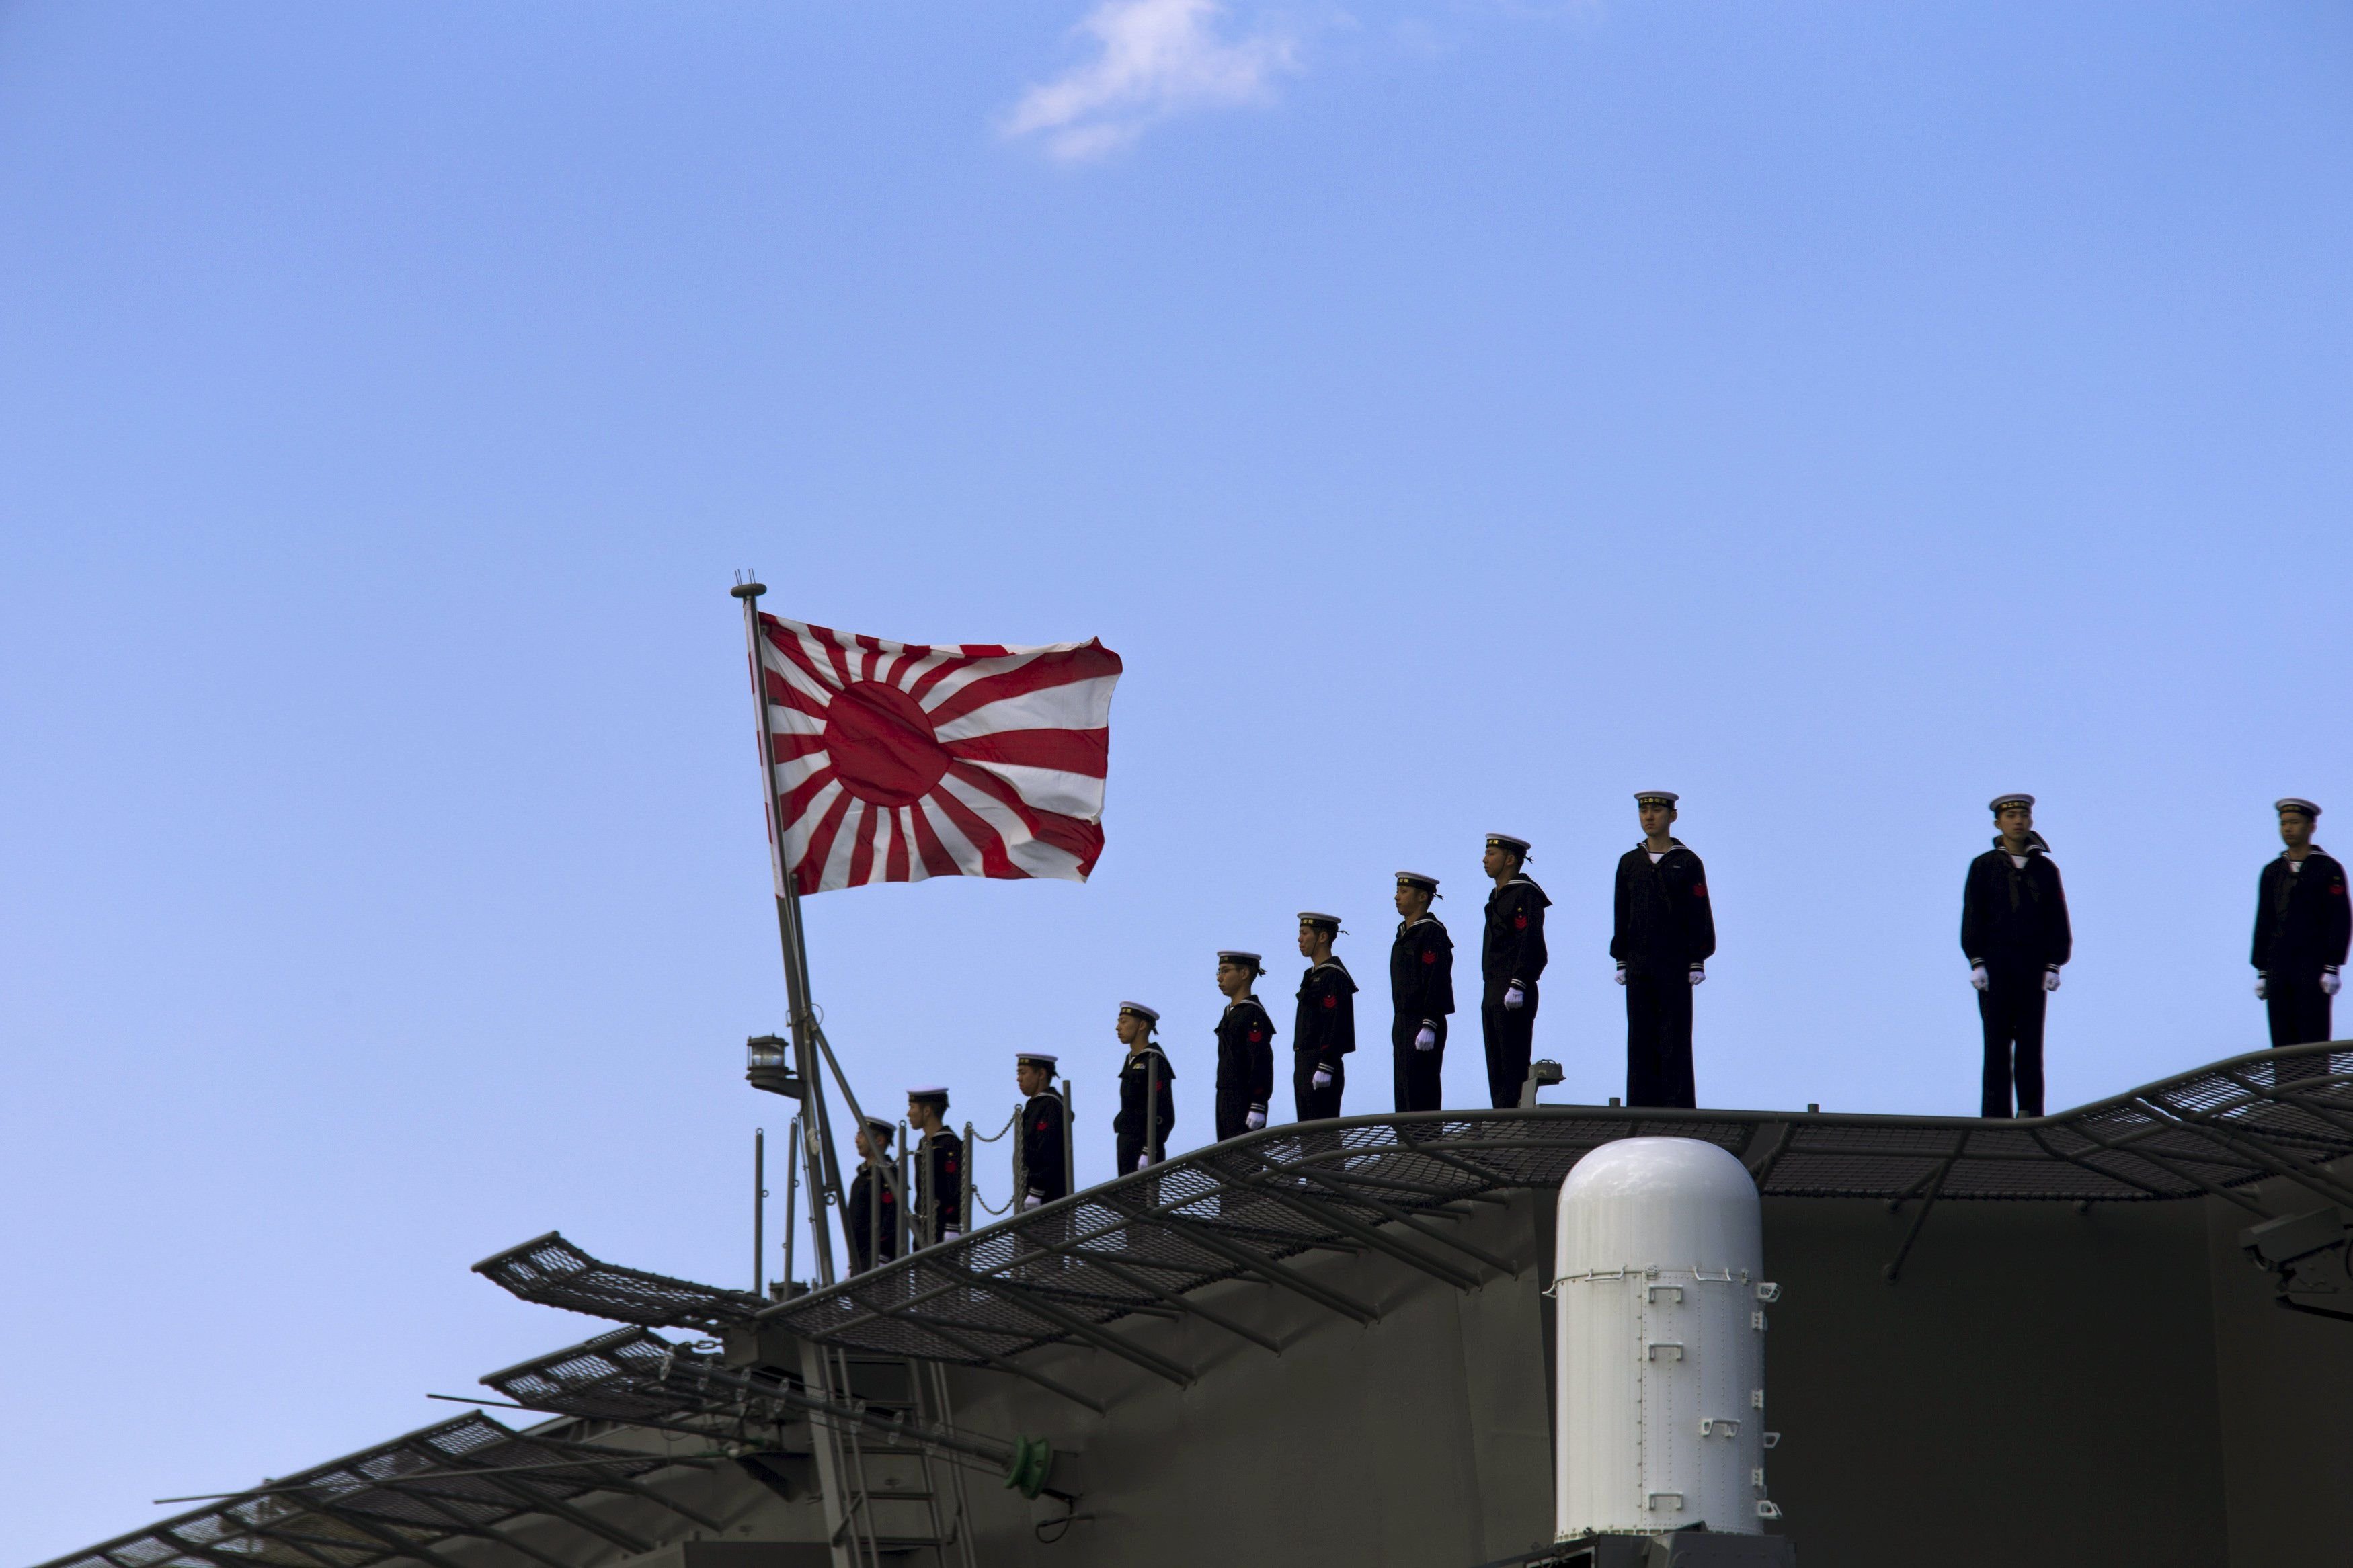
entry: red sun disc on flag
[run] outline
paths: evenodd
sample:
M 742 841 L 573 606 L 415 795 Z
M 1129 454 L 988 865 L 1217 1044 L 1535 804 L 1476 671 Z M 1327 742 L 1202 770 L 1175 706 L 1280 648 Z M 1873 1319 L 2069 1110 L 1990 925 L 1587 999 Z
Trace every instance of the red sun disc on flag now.
M 1097 641 L 1035 647 L 907 645 L 760 615 L 754 655 L 768 726 L 778 875 L 802 894 L 856 885 L 952 875 L 1086 879 L 1102 850 L 1101 817 L 1108 754 L 1108 709 L 1122 661 Z

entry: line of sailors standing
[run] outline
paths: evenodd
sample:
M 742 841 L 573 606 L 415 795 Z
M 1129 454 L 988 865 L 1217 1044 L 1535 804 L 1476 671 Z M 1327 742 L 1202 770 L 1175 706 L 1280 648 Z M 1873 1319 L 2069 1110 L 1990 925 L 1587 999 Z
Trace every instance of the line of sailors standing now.
M 2073 935 L 2063 882 L 2042 838 L 2033 830 L 2033 795 L 2012 792 L 1989 802 L 1997 831 L 1990 848 L 1971 861 L 1965 884 L 1961 942 L 1978 999 L 1984 1052 L 1981 1115 L 1989 1119 L 2044 1115 L 2042 1046 L 2047 996 L 2060 988 L 2062 969 L 2072 958 Z M 2331 1010 L 2353 931 L 2343 867 L 2311 841 L 2321 808 L 2307 798 L 2284 797 L 2274 803 L 2284 850 L 2260 874 L 2251 962 L 2255 970 L 2254 994 L 2265 1003 L 2270 1043 L 2274 1049 L 2331 1039 Z M 2327 1060 L 2312 1057 L 2279 1062 L 2274 1073 L 2282 1080 L 2327 1075 Z
M 950 1095 L 944 1087 L 930 1086 L 909 1089 L 907 1126 L 917 1141 L 908 1229 L 918 1247 L 955 1239 L 964 1229 L 971 1192 L 965 1141 L 945 1124 Z M 1017 1057 L 1016 1080 L 1026 1100 L 1018 1119 L 1023 1209 L 1035 1207 L 1071 1191 L 1066 1101 L 1053 1088 L 1056 1058 L 1039 1052 Z M 855 1136 L 860 1163 L 844 1206 L 843 1224 L 855 1273 L 898 1257 L 902 1229 L 897 1183 L 884 1172 L 897 1128 L 884 1118 L 868 1115 Z
M 2042 1115 L 2044 1006 L 2072 953 L 2072 931 L 2061 877 L 2032 822 L 2033 796 L 2012 793 L 1993 798 L 1994 845 L 1971 862 L 1965 883 L 1960 940 L 1978 996 L 1985 1053 L 1982 1116 Z M 1627 997 L 1627 1105 L 1694 1109 L 1693 996 L 1716 945 L 1703 861 L 1671 834 L 1679 798 L 1670 791 L 1635 795 L 1644 838 L 1617 864 L 1611 954 Z M 2294 796 L 2274 803 L 2284 848 L 2261 873 L 2252 958 L 2274 1047 L 2326 1040 L 2353 924 L 2344 868 L 2311 841 L 2319 806 Z M 1530 843 L 1507 834 L 1487 835 L 1482 869 L 1492 882 L 1482 936 L 1480 1014 L 1491 1103 L 1499 1110 L 1529 1102 L 1548 897 L 1525 872 Z M 1397 1111 L 1436 1110 L 1454 996 L 1452 938 L 1431 911 L 1440 879 L 1419 871 L 1396 872 L 1397 926 L 1390 954 L 1392 1085 Z M 1295 997 L 1291 1082 L 1299 1121 L 1338 1118 L 1356 1039 L 1355 979 L 1333 950 L 1341 920 L 1323 911 L 1300 912 L 1297 951 L 1309 963 Z M 1219 951 L 1215 983 L 1227 1002 L 1216 1028 L 1215 1130 L 1219 1142 L 1266 1126 L 1273 1090 L 1275 1024 L 1253 991 L 1264 965 L 1258 952 Z M 1127 1048 L 1113 1127 L 1119 1173 L 1162 1161 L 1175 1119 L 1174 1068 L 1155 1038 L 1159 1012 L 1133 1000 L 1119 1005 L 1116 1036 Z M 1055 1089 L 1056 1056 L 1017 1056 L 1025 1209 L 1071 1191 L 1066 1101 Z M 909 1091 L 909 1127 L 923 1133 L 913 1231 L 925 1242 L 953 1238 L 963 1225 L 965 1149 L 944 1125 L 947 1089 L 923 1087 Z M 895 1130 L 872 1117 L 858 1137 L 861 1165 L 844 1219 L 860 1268 L 897 1254 L 891 1189 L 871 1180 Z M 2282 1074 L 2327 1072 L 2317 1058 L 2281 1065 Z

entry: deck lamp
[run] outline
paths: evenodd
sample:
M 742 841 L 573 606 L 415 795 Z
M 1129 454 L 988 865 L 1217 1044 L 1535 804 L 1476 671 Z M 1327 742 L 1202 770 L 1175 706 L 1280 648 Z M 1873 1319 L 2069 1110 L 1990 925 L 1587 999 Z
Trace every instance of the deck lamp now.
M 746 1038 L 746 1080 L 755 1089 L 798 1100 L 803 1096 L 803 1083 L 792 1070 L 789 1042 L 772 1034 Z

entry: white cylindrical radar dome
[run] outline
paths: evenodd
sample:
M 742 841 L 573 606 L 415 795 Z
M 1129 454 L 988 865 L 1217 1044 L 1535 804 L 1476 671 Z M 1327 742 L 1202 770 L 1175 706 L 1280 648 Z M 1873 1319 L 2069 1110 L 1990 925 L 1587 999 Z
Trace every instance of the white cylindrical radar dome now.
M 1765 1308 L 1779 1292 L 1762 1279 L 1760 1200 L 1741 1162 L 1715 1144 L 1682 1138 L 1635 1136 L 1609 1143 L 1584 1156 L 1562 1185 L 1557 1218 L 1555 1281 L 1558 1377 L 1556 1457 L 1556 1535 L 1564 1541 L 1588 1532 L 1652 1533 L 1704 1525 L 1709 1531 L 1754 1533 L 1778 1512 L 1766 1493 L 1763 1364 Z

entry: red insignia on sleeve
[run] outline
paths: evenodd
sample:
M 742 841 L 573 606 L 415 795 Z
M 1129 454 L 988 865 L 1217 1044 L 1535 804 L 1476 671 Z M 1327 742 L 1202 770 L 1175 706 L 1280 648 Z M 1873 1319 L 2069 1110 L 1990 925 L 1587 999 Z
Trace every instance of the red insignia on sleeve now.
M 1049 1123 L 1043 1120 L 1035 1124 L 1035 1131 L 1043 1132 L 1048 1130 Z
M 1525 929 L 1527 924 L 1527 917 L 1524 914 L 1515 916 L 1514 923 L 1516 929 Z
M 1323 999 L 1322 1005 L 1327 1009 L 1335 1009 L 1337 999 L 1335 995 L 1327 995 Z
M 1421 956 L 1421 962 L 1425 964 L 1434 964 L 1437 959 L 1437 955 L 1434 951 L 1425 951 Z
M 1697 898 L 1706 898 L 1706 891 L 1704 882 L 1694 886 L 1694 896 Z
M 1263 1037 L 1260 1030 L 1252 1029 L 1250 1033 L 1248 1038 L 1250 1043 L 1258 1043 L 1261 1041 Z

